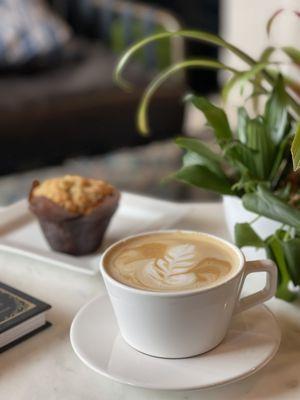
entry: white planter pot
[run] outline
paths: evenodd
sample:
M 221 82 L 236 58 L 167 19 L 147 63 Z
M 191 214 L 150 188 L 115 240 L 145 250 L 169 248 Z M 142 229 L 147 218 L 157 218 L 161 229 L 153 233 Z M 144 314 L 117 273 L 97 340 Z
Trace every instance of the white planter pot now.
M 254 220 L 257 216 L 257 214 L 247 211 L 243 206 L 241 199 L 233 196 L 223 196 L 223 203 L 227 227 L 229 231 L 232 241 L 234 241 L 234 227 L 236 223 L 250 222 Z M 259 236 L 264 239 L 274 233 L 282 224 L 280 223 L 264 217 L 260 217 L 256 222 L 252 224 L 252 226 Z M 265 250 L 261 249 L 257 249 L 248 247 L 250 248 L 244 248 L 243 251 L 247 259 L 250 260 L 266 258 Z

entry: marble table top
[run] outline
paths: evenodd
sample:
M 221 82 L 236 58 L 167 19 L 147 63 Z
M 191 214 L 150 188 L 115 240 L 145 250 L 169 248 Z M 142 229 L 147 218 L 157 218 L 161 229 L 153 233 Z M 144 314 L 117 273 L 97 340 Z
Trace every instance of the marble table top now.
M 217 399 L 228 400 L 257 400 L 266 399 L 295 400 L 300 398 L 300 301 L 290 304 L 277 299 L 269 300 L 268 305 L 277 318 L 282 331 L 282 341 L 279 351 L 273 360 L 259 372 L 240 382 L 214 389 L 192 392 L 165 392 L 144 390 L 119 384 L 109 380 L 88 369 L 77 357 L 72 350 L 69 338 L 70 325 L 77 311 L 88 301 L 97 295 L 106 292 L 100 276 L 91 277 L 61 269 L 7 253 L 0 253 L 0 280 L 44 300 L 52 305 L 48 318 L 53 323 L 52 327 L 4 353 L 0 354 L 0 399 L 15 400 L 54 400 L 58 399 L 69 400 L 151 400 L 180 400 L 213 400 Z M 188 208 L 187 216 L 179 224 L 179 228 L 202 230 L 225 238 L 228 236 L 225 226 L 222 205 L 217 203 L 182 205 Z

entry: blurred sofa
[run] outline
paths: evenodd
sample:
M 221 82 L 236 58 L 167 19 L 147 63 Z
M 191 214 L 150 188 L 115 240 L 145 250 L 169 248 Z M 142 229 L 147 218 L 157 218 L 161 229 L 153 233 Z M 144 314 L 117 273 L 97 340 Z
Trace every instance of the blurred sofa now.
M 170 14 L 160 9 L 135 3 L 115 0 L 52 0 L 51 5 L 71 26 L 75 34 L 69 45 L 67 52 L 56 65 L 30 65 L 20 69 L 0 72 L 0 174 L 52 164 L 58 164 L 67 157 L 86 154 L 103 153 L 119 147 L 132 146 L 180 134 L 183 120 L 183 107 L 181 96 L 184 90 L 184 79 L 182 75 L 162 87 L 152 101 L 150 112 L 150 121 L 152 132 L 151 138 L 142 138 L 137 132 L 135 118 L 138 102 L 145 86 L 154 74 L 174 61 L 181 59 L 183 50 L 179 41 L 175 42 L 165 41 L 149 46 L 136 57 L 126 70 L 126 77 L 135 84 L 135 88 L 131 93 L 121 90 L 113 81 L 112 74 L 120 53 L 132 42 L 151 33 L 158 32 L 164 29 L 177 30 L 180 26 L 178 21 Z

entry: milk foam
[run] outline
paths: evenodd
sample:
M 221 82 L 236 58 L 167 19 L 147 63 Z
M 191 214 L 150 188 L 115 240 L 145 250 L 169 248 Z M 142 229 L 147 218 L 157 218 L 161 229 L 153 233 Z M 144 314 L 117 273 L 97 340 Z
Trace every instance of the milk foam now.
M 128 241 L 116 248 L 107 261 L 107 269 L 111 276 L 117 280 L 129 286 L 152 291 L 173 291 L 193 289 L 213 286 L 227 279 L 229 275 L 235 271 L 232 260 L 233 256 L 224 245 L 219 245 L 217 241 L 212 239 L 208 239 L 192 233 L 172 232 L 141 236 Z

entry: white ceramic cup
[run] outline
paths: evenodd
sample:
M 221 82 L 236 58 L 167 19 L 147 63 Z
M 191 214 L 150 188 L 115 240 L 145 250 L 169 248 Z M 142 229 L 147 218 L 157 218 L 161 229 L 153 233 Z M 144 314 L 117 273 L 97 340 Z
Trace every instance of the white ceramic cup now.
M 226 246 L 238 260 L 239 264 L 234 275 L 229 277 L 226 281 L 209 288 L 172 292 L 158 292 L 142 290 L 128 286 L 117 281 L 109 275 L 105 267 L 107 258 L 117 245 L 135 237 L 166 232 L 179 232 L 178 230 L 160 231 L 131 236 L 112 245 L 105 251 L 101 259 L 100 268 L 116 317 L 122 337 L 129 345 L 139 351 L 152 356 L 168 358 L 182 358 L 194 356 L 208 351 L 218 345 L 224 339 L 233 314 L 246 310 L 269 299 L 275 294 L 277 283 L 277 267 L 271 260 L 262 260 L 246 262 L 242 252 L 234 245 L 222 239 L 205 233 L 193 232 L 204 238 L 209 237 Z M 246 277 L 253 272 L 266 272 L 266 283 L 264 288 L 253 294 L 240 298 L 240 294 Z M 191 233 L 191 231 L 179 231 L 183 233 Z

